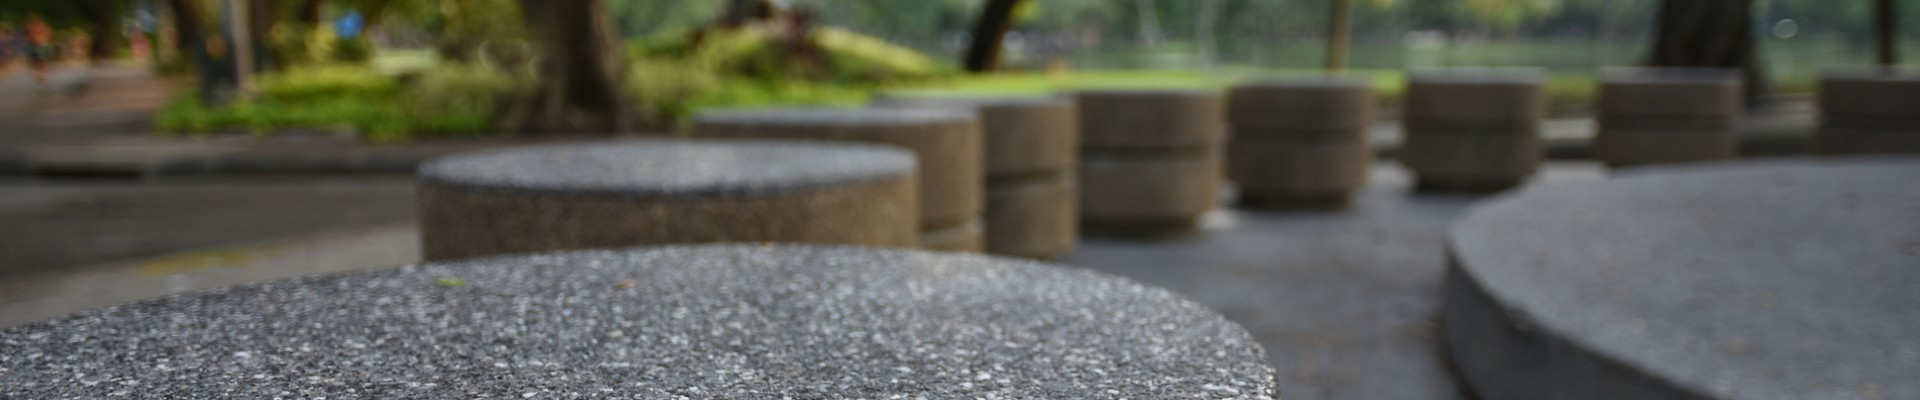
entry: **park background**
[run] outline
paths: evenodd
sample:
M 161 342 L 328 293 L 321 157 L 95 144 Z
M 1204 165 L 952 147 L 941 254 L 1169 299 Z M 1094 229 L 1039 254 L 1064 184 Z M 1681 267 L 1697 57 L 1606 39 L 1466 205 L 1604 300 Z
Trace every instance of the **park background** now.
M 877 92 L 919 90 L 1002 93 L 1029 93 L 1102 86 L 1223 86 L 1249 77 L 1315 72 L 1326 65 L 1335 4 L 1347 4 L 1350 36 L 1344 67 L 1377 81 L 1390 110 L 1407 70 L 1452 67 L 1538 66 L 1554 73 L 1549 89 L 1557 117 L 1589 113 L 1596 70 L 1644 64 L 1651 58 L 1659 0 L 1047 0 L 1015 2 L 996 75 L 967 74 L 961 63 L 988 2 L 976 0 L 892 1 L 798 0 L 765 2 L 779 11 L 765 16 L 747 15 L 760 1 L 606 0 L 592 5 L 610 43 L 616 79 L 601 83 L 620 88 L 642 120 L 624 130 L 667 131 L 697 109 L 765 105 L 860 105 Z M 187 135 L 327 132 L 381 142 L 527 131 L 532 104 L 516 100 L 537 91 L 539 55 L 561 52 L 534 39 L 516 0 L 301 0 L 249 2 L 258 76 L 238 102 L 200 92 L 221 90 L 207 83 L 181 94 L 154 118 L 157 131 Z M 158 70 L 191 78 L 196 58 L 193 34 L 219 39 L 231 2 L 205 0 L 67 1 L 22 0 L 0 5 L 0 20 L 17 27 L 29 15 L 43 15 L 65 34 L 75 59 L 150 62 Z M 1811 93 L 1821 70 L 1874 64 L 1877 44 L 1873 1 L 1759 0 L 1716 3 L 1748 8 L 1757 69 L 1764 82 L 1754 93 L 1791 99 Z M 1920 28 L 1894 30 L 1900 62 L 1920 57 Z M 158 51 L 136 51 L 124 43 L 138 34 Z M 1920 16 L 1920 6 L 1906 1 L 1895 14 Z

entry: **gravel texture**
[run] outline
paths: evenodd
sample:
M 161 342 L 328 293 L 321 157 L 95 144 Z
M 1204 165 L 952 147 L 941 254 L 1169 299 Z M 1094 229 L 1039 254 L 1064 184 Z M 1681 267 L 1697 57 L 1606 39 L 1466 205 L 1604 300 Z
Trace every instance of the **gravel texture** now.
M 915 167 L 914 155 L 906 151 L 877 145 L 791 141 L 728 141 L 644 140 L 623 142 L 535 146 L 453 156 L 424 163 L 418 174 L 424 182 L 470 189 L 613 195 L 628 197 L 692 197 L 748 195 L 785 192 L 829 186 L 880 181 L 911 173 Z
M 286 280 L 154 299 L 0 331 L 0 398 L 131 397 L 170 398 L 871 398 L 1136 398 L 1272 398 L 1274 377 L 1261 348 L 1238 326 L 1178 294 L 1079 269 L 982 256 L 838 247 L 707 246 L 523 255 Z

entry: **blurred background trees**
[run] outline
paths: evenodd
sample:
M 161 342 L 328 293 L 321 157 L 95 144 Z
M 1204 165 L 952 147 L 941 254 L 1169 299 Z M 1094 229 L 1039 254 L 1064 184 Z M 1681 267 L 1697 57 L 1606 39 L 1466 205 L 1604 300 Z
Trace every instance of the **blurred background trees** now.
M 1881 34 L 1874 9 L 1888 6 L 1893 16 L 1920 16 L 1920 0 L 670 0 L 592 0 L 590 14 L 547 1 L 537 10 L 523 10 L 521 0 L 7 0 L 0 2 L 0 22 L 16 25 L 29 14 L 40 14 L 99 58 L 112 58 L 132 34 L 153 38 L 161 64 L 186 68 L 213 63 L 202 50 L 227 44 L 226 5 L 248 1 L 257 70 L 263 73 L 260 94 L 243 108 L 183 106 L 163 119 L 163 127 L 185 131 L 236 126 L 255 131 L 340 122 L 367 136 L 452 133 L 477 130 L 600 131 L 636 126 L 660 128 L 698 108 L 718 106 L 859 103 L 874 89 L 928 81 L 953 81 L 967 70 L 1035 71 L 1208 70 L 1207 76 L 1315 70 L 1339 63 L 1361 72 L 1456 66 L 1538 66 L 1570 79 L 1564 88 L 1591 86 L 1579 80 L 1601 67 L 1645 64 L 1743 66 L 1780 93 L 1806 92 L 1821 68 L 1875 63 L 1883 35 L 1898 38 L 1899 56 L 1911 63 L 1920 52 L 1920 30 L 1912 24 Z M 1351 27 L 1344 41 L 1331 32 L 1341 3 Z M 567 23 L 555 25 L 541 15 L 564 15 Z

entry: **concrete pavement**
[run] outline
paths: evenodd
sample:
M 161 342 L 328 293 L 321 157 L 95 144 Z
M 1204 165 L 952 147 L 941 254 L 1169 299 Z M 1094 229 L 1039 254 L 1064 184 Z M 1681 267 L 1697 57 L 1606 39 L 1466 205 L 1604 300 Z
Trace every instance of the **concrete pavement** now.
M 1356 195 L 1353 209 L 1343 212 L 1293 213 L 1229 210 L 1210 217 L 1208 232 L 1188 239 L 1150 241 L 1086 238 L 1078 251 L 1060 262 L 1128 277 L 1185 294 L 1247 327 L 1265 347 L 1278 374 L 1282 399 L 1464 399 L 1440 356 L 1436 331 L 1447 224 L 1481 197 L 1416 195 L 1409 192 L 1410 180 L 1401 168 L 1383 162 L 1374 169 L 1371 185 Z M 62 184 L 36 195 L 0 192 L 0 199 L 25 198 L 43 215 L 74 207 L 95 209 L 98 222 L 64 221 L 90 227 L 35 240 L 44 245 L 68 242 L 53 251 L 83 254 L 99 249 L 140 249 L 161 255 L 76 264 L 77 256 L 40 253 L 38 259 L 69 260 L 68 267 L 7 280 L 0 293 L 0 327 L 161 294 L 316 273 L 395 265 L 418 260 L 417 230 L 410 224 L 413 201 L 408 180 L 365 182 L 337 178 L 304 182 L 202 184 L 189 195 L 141 194 L 140 184 L 95 183 L 91 188 Z M 1592 163 L 1553 163 L 1535 184 L 1601 179 L 1605 172 Z M 112 224 L 121 209 L 176 216 Z M 160 240 L 180 250 L 160 251 L 150 246 L 128 246 L 141 240 Z M 0 204 L 0 209 L 21 209 L 18 201 Z M 237 236 L 213 235 L 228 231 L 249 233 Z

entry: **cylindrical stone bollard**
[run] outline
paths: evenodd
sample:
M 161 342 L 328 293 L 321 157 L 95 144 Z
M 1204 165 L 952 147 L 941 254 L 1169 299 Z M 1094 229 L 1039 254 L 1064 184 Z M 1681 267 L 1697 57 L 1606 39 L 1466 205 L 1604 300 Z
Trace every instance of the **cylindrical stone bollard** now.
M 916 399 L 1221 398 L 1273 400 L 1276 381 L 1263 349 L 1245 329 L 1206 307 L 1173 292 L 1086 270 L 996 257 L 856 247 L 712 245 L 518 255 L 314 276 L 157 298 L 0 331 L 0 398 L 32 399 L 133 397 L 154 398 L 332 398 L 415 399 L 616 397 L 634 399 Z
M 1545 72 L 1529 68 L 1501 68 L 1497 69 L 1466 69 L 1417 72 L 1411 74 L 1403 108 L 1405 135 L 1399 153 L 1400 162 L 1416 174 L 1418 191 L 1494 192 L 1514 188 L 1536 171 L 1544 158 L 1544 148 L 1538 127 L 1548 108 L 1544 92 Z
M 1594 143 L 1595 158 L 1612 167 L 1728 159 L 1738 156 L 1738 140 L 1735 129 L 1743 108 L 1743 92 L 1740 71 L 1731 69 L 1689 68 L 1622 68 L 1603 71 L 1600 82 L 1598 128 Z
M 977 113 L 951 110 L 905 110 L 806 108 L 774 108 L 770 109 L 717 110 L 699 113 L 694 119 L 693 136 L 704 138 L 767 138 L 864 142 L 902 147 L 913 151 L 919 157 L 920 246 L 932 250 L 975 252 L 984 251 L 984 228 L 981 220 L 984 182 L 981 130 Z
M 1076 94 L 1081 124 L 1080 204 L 1081 226 L 1088 232 L 1127 235 L 1155 236 L 1190 233 L 1198 230 L 1200 217 L 1217 208 L 1221 177 L 1225 111 L 1223 97 L 1215 91 L 1192 89 L 1084 90 Z
M 985 212 L 986 251 L 995 254 L 1044 259 L 1051 259 L 1072 251 L 1078 240 L 1078 218 L 1074 169 L 1078 159 L 1078 117 L 1071 99 L 1055 97 L 959 97 L 888 95 L 873 102 L 878 107 L 901 108 L 959 109 L 978 112 L 981 118 L 985 152 L 986 194 Z
M 1238 85 L 1230 90 L 1228 121 L 1233 131 L 1228 149 L 1228 175 L 1239 189 L 1239 201 L 1247 206 L 1286 209 L 1343 208 L 1347 203 L 1352 191 L 1364 185 L 1374 157 L 1367 135 L 1377 109 L 1377 103 L 1371 83 L 1363 80 L 1326 79 L 1256 82 Z
M 1820 128 L 1814 143 L 1815 153 L 1832 155 L 1868 154 L 1920 153 L 1920 70 L 1885 70 L 1828 73 L 1823 78 L 1819 94 Z
M 431 161 L 420 166 L 420 214 L 423 258 L 430 260 L 554 250 L 621 247 L 656 244 L 727 242 L 785 242 L 907 247 L 916 246 L 915 158 L 907 151 L 882 146 L 781 141 L 676 141 L 662 140 L 541 146 L 459 155 Z

